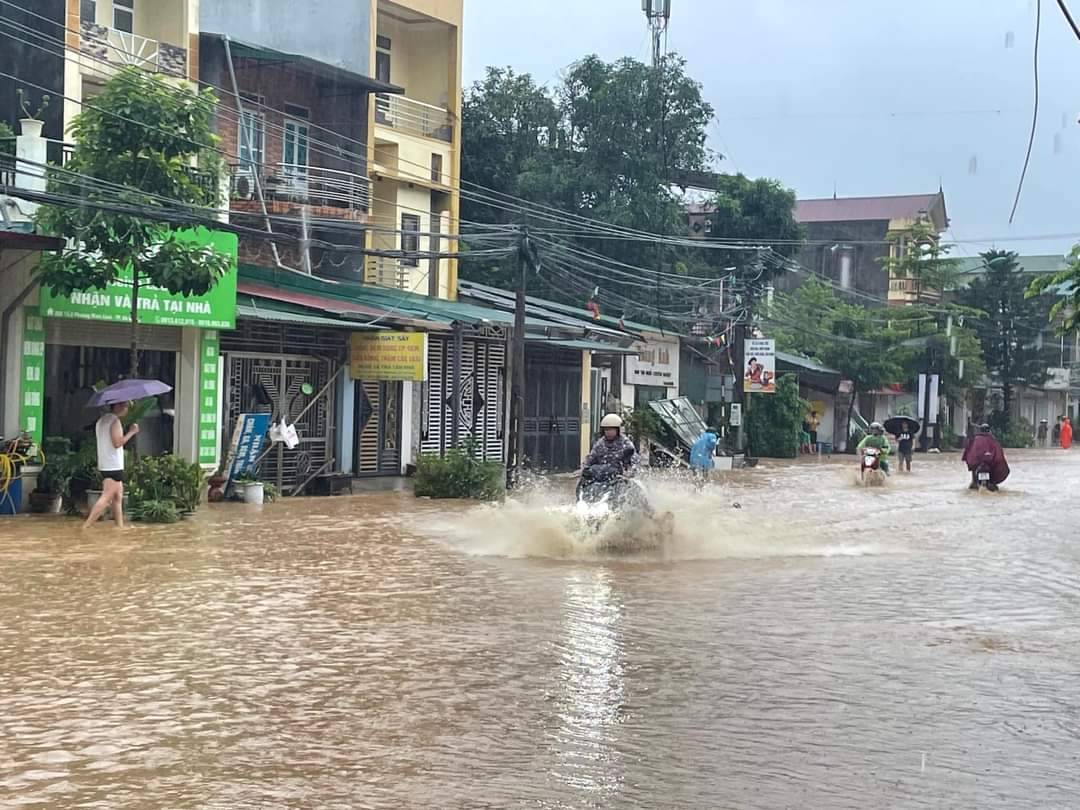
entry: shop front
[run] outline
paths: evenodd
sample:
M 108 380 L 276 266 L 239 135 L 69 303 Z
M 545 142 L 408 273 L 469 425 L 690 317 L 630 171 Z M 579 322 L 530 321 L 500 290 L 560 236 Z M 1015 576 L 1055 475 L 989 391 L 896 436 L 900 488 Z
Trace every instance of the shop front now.
M 130 370 L 131 316 L 131 274 L 100 290 L 77 291 L 65 297 L 47 288 L 38 288 L 28 296 L 22 310 L 23 342 L 19 425 L 38 441 L 47 436 L 65 436 L 78 444 L 91 440 L 96 413 L 85 406 L 95 389 L 128 376 Z M 232 328 L 236 322 L 236 264 L 206 295 L 185 297 L 151 285 L 140 284 L 137 338 L 140 351 L 139 376 L 168 383 L 174 390 L 156 399 L 140 417 L 139 452 L 154 454 L 171 451 L 212 470 L 218 463 L 218 417 L 220 401 L 218 342 L 219 330 Z M 201 229 L 190 232 L 193 240 L 236 256 L 236 236 Z

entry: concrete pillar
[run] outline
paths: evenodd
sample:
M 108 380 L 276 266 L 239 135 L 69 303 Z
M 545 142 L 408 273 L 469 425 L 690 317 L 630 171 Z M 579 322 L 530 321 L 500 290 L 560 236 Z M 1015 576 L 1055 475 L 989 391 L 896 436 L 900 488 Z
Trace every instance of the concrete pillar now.
M 414 422 L 414 411 L 413 406 L 414 394 L 418 394 L 417 389 L 422 384 L 411 382 L 402 382 L 400 421 L 401 419 L 400 455 L 401 475 L 405 474 L 408 465 L 414 462 L 413 447 L 413 436 L 419 429 Z
M 41 192 L 45 192 L 47 185 L 45 165 L 47 161 L 47 141 L 41 134 L 43 122 L 32 119 L 20 119 L 21 134 L 16 137 L 16 166 L 15 185 L 19 188 Z M 38 205 L 30 202 L 21 202 L 20 209 L 29 216 L 36 212 Z
M 581 382 L 582 400 L 580 414 L 580 457 L 584 458 L 589 452 L 591 448 L 591 375 L 592 367 L 591 362 L 592 356 L 590 350 L 581 350 Z
M 181 331 L 181 350 L 178 358 L 174 396 L 175 417 L 174 422 L 174 445 L 177 454 L 190 462 L 198 461 L 199 454 L 200 376 L 199 378 L 200 360 L 201 330 L 193 327 L 183 327 Z
M 346 370 L 341 376 L 340 383 L 337 387 L 336 408 L 339 415 L 338 426 L 335 438 L 335 454 L 338 460 L 337 468 L 344 473 L 352 474 L 354 465 L 355 401 L 356 383 Z

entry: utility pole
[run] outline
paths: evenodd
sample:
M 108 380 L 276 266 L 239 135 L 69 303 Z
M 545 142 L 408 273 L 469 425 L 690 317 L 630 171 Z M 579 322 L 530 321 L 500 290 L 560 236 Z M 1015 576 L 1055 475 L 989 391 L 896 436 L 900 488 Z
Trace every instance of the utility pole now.
M 647 19 L 652 36 L 652 63 L 654 68 L 659 67 L 663 57 L 663 49 L 662 45 L 664 32 L 666 31 L 671 16 L 671 0 L 642 0 L 642 9 Z
M 524 463 L 524 417 L 526 390 L 525 347 L 526 311 L 526 293 L 528 268 L 531 261 L 531 247 L 527 227 L 522 230 L 518 253 L 519 269 L 519 278 L 515 302 L 515 311 L 511 351 L 512 380 L 511 395 L 511 411 L 509 445 L 509 456 L 507 468 L 507 482 L 510 487 L 516 486 L 520 479 L 521 470 Z

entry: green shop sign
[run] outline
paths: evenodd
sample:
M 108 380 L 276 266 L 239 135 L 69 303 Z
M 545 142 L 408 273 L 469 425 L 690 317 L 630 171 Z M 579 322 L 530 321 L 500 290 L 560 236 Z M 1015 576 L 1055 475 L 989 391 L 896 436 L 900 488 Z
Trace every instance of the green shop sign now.
M 139 283 L 139 324 L 192 327 L 208 329 L 235 329 L 237 274 L 237 238 L 234 234 L 198 228 L 176 232 L 177 238 L 212 247 L 233 257 L 231 268 L 206 295 L 188 297 L 174 294 L 165 289 Z M 47 317 L 117 322 L 131 322 L 131 270 L 120 272 L 120 278 L 104 288 L 75 292 L 68 296 L 57 296 L 50 288 L 42 287 L 40 297 L 40 313 Z

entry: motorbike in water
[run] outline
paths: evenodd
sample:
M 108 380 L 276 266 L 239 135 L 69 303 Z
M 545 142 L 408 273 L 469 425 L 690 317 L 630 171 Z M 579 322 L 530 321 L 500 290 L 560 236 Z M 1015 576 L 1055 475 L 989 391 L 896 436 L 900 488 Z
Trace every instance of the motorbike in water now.
M 991 473 L 992 469 L 989 460 L 983 460 L 978 463 L 972 473 L 972 482 L 969 488 L 979 491 L 985 488 L 988 492 L 994 492 L 998 491 L 998 486 L 993 482 Z
M 881 466 L 881 450 L 873 447 L 865 447 L 860 452 L 860 483 L 869 486 L 879 486 L 884 484 L 886 477 L 885 473 Z
M 586 525 L 596 541 L 596 550 L 603 553 L 629 554 L 659 550 L 670 539 L 673 528 L 673 517 L 671 513 L 657 514 L 650 502 L 644 486 L 635 478 L 625 475 L 620 465 L 598 464 L 583 468 L 576 490 L 575 514 Z

